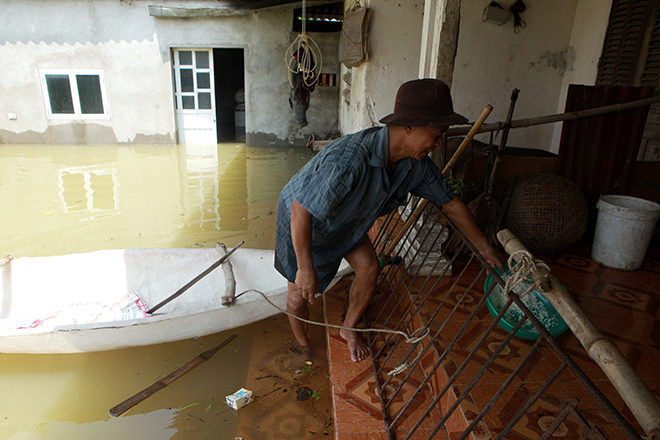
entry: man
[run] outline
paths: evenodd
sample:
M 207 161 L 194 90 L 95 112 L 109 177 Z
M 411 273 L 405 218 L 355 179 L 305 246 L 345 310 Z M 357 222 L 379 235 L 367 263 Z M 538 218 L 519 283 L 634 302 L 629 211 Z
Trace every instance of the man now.
M 317 293 L 324 291 L 336 273 L 343 257 L 351 266 L 356 274 L 349 292 L 349 305 L 340 335 L 347 343 L 351 358 L 356 363 L 368 357 L 368 347 L 361 333 L 354 331 L 374 292 L 380 267 L 374 248 L 367 235 L 377 217 L 387 214 L 406 201 L 409 193 L 442 205 L 446 214 L 470 240 L 491 265 L 503 267 L 499 255 L 479 229 L 467 207 L 450 189 L 439 170 L 427 155 L 442 145 L 442 138 L 449 125 L 466 123 L 467 119 L 454 112 L 448 86 L 439 80 L 423 79 L 403 83 L 397 94 L 394 112 L 380 121 L 387 126 L 370 128 L 360 132 L 344 136 L 328 145 L 299 171 L 283 189 L 278 203 L 275 262 L 276 269 L 289 280 L 287 308 L 292 315 L 307 319 L 309 315 L 307 303 L 312 304 Z M 288 317 L 295 337 L 305 353 L 313 348 L 307 336 L 307 324 L 292 317 Z

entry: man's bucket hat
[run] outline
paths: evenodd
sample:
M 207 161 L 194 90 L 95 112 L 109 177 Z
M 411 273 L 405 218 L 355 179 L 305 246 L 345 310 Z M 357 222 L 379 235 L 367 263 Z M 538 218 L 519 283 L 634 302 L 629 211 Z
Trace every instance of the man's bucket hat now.
M 381 119 L 380 122 L 388 125 L 409 126 L 444 126 L 467 123 L 468 119 L 454 112 L 449 87 L 442 81 L 435 79 L 419 79 L 407 82 L 401 85 L 397 94 L 393 113 Z

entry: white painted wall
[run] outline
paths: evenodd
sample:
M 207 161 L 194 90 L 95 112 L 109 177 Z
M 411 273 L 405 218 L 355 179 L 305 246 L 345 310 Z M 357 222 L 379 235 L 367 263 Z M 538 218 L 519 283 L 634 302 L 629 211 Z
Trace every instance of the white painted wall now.
M 577 4 L 573 29 L 571 36 L 570 45 L 574 49 L 575 59 L 572 69 L 567 71 L 564 75 L 556 113 L 564 113 L 568 88 L 570 84 L 594 85 L 597 78 L 599 60 L 603 49 L 603 45 L 609 21 L 611 2 L 600 0 L 579 0 Z M 559 148 L 562 124 L 553 124 L 553 138 L 550 151 L 557 152 Z
M 411 0 L 403 1 L 372 0 L 361 3 L 372 10 L 369 47 L 369 61 L 357 68 L 347 69 L 342 65 L 342 72 L 352 71 L 352 83 L 349 106 L 343 98 L 340 105 L 341 110 L 340 125 L 342 133 L 352 133 L 372 125 L 367 109 L 366 102 L 373 102 L 373 109 L 378 119 L 392 113 L 397 90 L 402 83 L 417 78 L 418 70 L 424 2 Z M 347 0 L 345 6 L 349 10 L 355 2 Z
M 608 23 L 611 1 L 595 0 L 557 0 L 553 1 L 529 0 L 525 2 L 527 9 L 521 16 L 528 25 L 516 35 L 513 26 L 513 16 L 510 12 L 508 22 L 501 26 L 482 22 L 482 14 L 486 3 L 479 0 L 462 0 L 460 36 L 452 90 L 457 110 L 473 120 L 487 102 L 495 108 L 488 121 L 504 121 L 508 110 L 511 92 L 515 87 L 521 90 L 515 109 L 513 119 L 520 119 L 563 113 L 568 86 L 573 83 L 591 85 L 595 83 L 598 63 Z M 512 130 L 507 145 L 558 152 L 561 129 L 561 122 L 539 126 Z M 500 2 L 507 10 L 513 1 Z M 479 135 L 478 140 L 487 141 L 487 135 Z
M 136 6 L 131 7 L 118 2 L 58 1 L 29 1 L 3 2 L 3 12 L 0 24 L 0 57 L 3 61 L 4 71 L 0 81 L 0 134 L 2 142 L 77 143 L 99 143 L 130 142 L 140 135 L 172 143 L 174 138 L 171 84 L 168 61 L 161 56 L 161 49 L 146 9 Z M 110 115 L 110 119 L 92 120 L 48 120 L 38 71 L 45 68 L 82 69 L 103 69 L 107 87 Z M 16 113 L 17 120 L 8 120 L 8 113 Z
M 352 78 L 348 99 L 339 98 L 339 87 L 318 87 L 312 95 L 307 127 L 299 131 L 287 102 L 289 89 L 283 55 L 296 34 L 290 32 L 292 14 L 290 10 L 264 11 L 248 15 L 218 18 L 170 19 L 149 17 L 148 2 L 122 2 L 115 0 L 28 0 L 3 2 L 3 13 L 0 19 L 0 57 L 8 74 L 0 76 L 0 142 L 174 143 L 175 135 L 169 50 L 173 47 L 239 47 L 245 50 L 247 137 L 249 145 L 303 145 L 309 134 L 324 135 L 338 118 L 341 133 L 351 133 L 372 125 L 367 103 L 378 120 L 392 111 L 397 88 L 405 81 L 417 78 L 425 1 L 370 0 L 361 2 L 372 10 L 368 62 L 355 69 L 338 68 L 337 53 L 339 34 L 311 34 L 323 50 L 324 72 L 345 74 L 350 71 Z M 521 90 L 514 117 L 518 119 L 562 112 L 568 83 L 593 84 L 607 22 L 611 0 L 527 0 L 523 17 L 528 26 L 514 34 L 511 14 L 504 27 L 482 22 L 485 0 L 462 0 L 460 32 L 452 89 L 456 110 L 474 121 L 488 102 L 496 108 L 488 121 L 505 120 L 511 91 L 515 86 Z M 111 119 L 81 122 L 47 120 L 37 69 L 46 68 L 103 68 L 107 76 Z M 560 124 L 512 130 L 508 145 L 557 151 Z M 356 0 L 346 0 L 346 9 L 350 9 Z M 9 121 L 8 113 L 16 113 L 18 119 Z M 500 2 L 507 9 L 513 0 Z
M 0 79 L 0 143 L 173 143 L 176 139 L 169 50 L 174 47 L 201 47 L 244 48 L 245 62 L 247 141 L 249 145 L 303 145 L 309 134 L 323 135 L 337 119 L 338 87 L 318 87 L 312 95 L 308 118 L 310 125 L 298 130 L 288 103 L 289 86 L 284 58 L 285 50 L 296 35 L 291 33 L 292 10 L 264 11 L 241 16 L 206 18 L 157 18 L 149 15 L 147 1 L 122 2 L 118 0 L 24 0 L 3 2 L 3 12 L 0 18 L 0 55 L 5 73 Z M 110 113 L 110 119 L 76 121 L 47 119 L 39 76 L 39 68 L 103 68 L 107 84 Z M 338 33 L 328 34 L 310 34 L 322 48 L 324 73 L 338 73 L 337 53 Z M 17 120 L 9 120 L 8 113 L 16 113 Z M 190 1 L 179 4 L 190 6 Z
M 551 2 L 536 0 L 525 1 L 527 9 L 521 16 L 528 25 L 518 33 L 514 33 L 513 16 L 510 12 L 508 22 L 501 26 L 482 21 L 483 11 L 488 2 L 481 0 L 463 0 L 461 4 L 461 23 L 452 90 L 456 110 L 472 120 L 476 119 L 486 104 L 492 104 L 494 109 L 487 122 L 504 121 L 509 107 L 511 92 L 515 87 L 521 90 L 515 109 L 514 119 L 529 118 L 556 113 L 564 74 L 573 68 L 575 53 L 570 43 L 577 0 L 555 0 Z M 552 141 L 553 126 L 545 125 L 510 131 L 508 145 L 518 147 L 549 149 Z M 514 1 L 499 2 L 506 10 Z M 487 142 L 488 134 L 479 135 L 477 139 Z
M 595 0 L 525 0 L 527 9 L 521 16 L 528 25 L 518 33 L 514 33 L 513 16 L 509 11 L 508 21 L 502 26 L 482 22 L 484 8 L 491 2 L 483 0 L 461 0 L 460 32 L 452 88 L 455 110 L 473 121 L 479 116 L 486 104 L 494 105 L 494 110 L 487 122 L 504 121 L 509 108 L 511 92 L 515 87 L 521 90 L 514 113 L 514 119 L 530 118 L 563 112 L 568 85 L 572 83 L 594 84 L 610 9 L 611 1 Z M 372 0 L 366 4 L 372 11 L 370 61 L 352 72 L 351 105 L 341 102 L 341 132 L 350 133 L 371 125 L 365 106 L 368 98 L 372 98 L 377 115 L 380 119 L 392 110 L 396 91 L 401 83 L 417 77 L 423 20 L 424 1 L 394 2 L 384 0 Z M 557 152 L 561 123 L 511 130 L 508 145 Z M 507 11 L 513 0 L 499 1 Z M 476 138 L 487 143 L 489 135 L 481 134 Z

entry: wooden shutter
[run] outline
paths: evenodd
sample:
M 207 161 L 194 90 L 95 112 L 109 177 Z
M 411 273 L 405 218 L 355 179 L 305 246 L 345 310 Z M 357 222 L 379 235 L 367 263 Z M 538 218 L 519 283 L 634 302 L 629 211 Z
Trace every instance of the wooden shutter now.
M 657 87 L 660 74 L 660 24 L 658 18 L 658 10 L 659 0 L 614 0 L 612 6 L 609 25 L 599 66 L 597 85 L 624 86 L 648 86 Z
M 660 83 L 660 0 L 613 0 L 610 15 L 609 24 L 598 69 L 596 86 L 654 87 L 657 96 Z M 655 103 L 650 108 L 637 159 L 643 161 L 660 161 L 660 104 Z
M 656 6 L 656 10 L 652 16 L 654 18 L 650 34 L 650 38 L 648 44 L 646 45 L 647 51 L 644 62 L 644 69 L 642 73 L 640 85 L 645 86 L 657 87 L 660 83 L 659 81 L 660 75 L 660 12 L 659 14 L 660 7 Z

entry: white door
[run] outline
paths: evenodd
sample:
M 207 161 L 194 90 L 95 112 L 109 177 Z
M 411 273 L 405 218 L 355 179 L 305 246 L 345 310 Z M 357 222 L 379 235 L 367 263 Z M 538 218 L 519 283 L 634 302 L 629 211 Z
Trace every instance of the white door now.
M 177 124 L 179 139 L 179 143 L 192 144 L 217 144 L 217 138 L 212 49 L 186 49 L 173 49 L 173 64 L 175 83 L 175 96 Z

